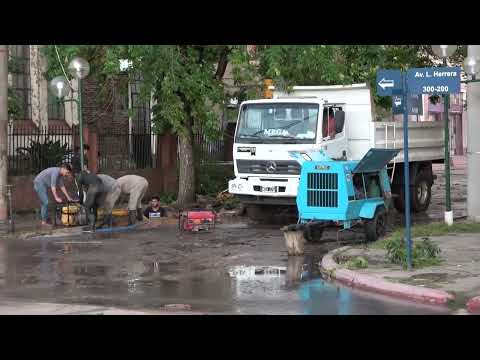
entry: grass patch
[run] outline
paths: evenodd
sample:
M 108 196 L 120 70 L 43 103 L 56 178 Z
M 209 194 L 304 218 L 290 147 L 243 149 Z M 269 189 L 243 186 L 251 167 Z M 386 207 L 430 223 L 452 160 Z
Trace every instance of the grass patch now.
M 352 257 L 350 256 L 339 256 L 334 260 L 338 263 L 343 265 L 350 270 L 361 269 L 367 268 L 369 264 L 367 259 L 365 257 L 359 256 Z
M 412 267 L 417 268 L 439 265 L 443 262 L 440 256 L 441 251 L 437 244 L 431 241 L 428 237 L 464 233 L 480 233 L 480 224 L 476 223 L 459 223 L 449 226 L 444 223 L 433 223 L 429 224 L 412 226 L 412 239 L 418 239 L 413 242 L 412 255 Z M 404 241 L 404 229 L 400 228 L 395 230 L 391 235 L 368 246 L 374 249 L 381 249 L 387 251 L 387 260 L 392 263 L 400 265 L 406 269 L 406 247 Z
M 439 236 L 458 233 L 480 233 L 480 223 L 457 223 L 449 226 L 444 223 L 430 223 L 432 224 L 416 225 L 411 228 L 412 239 L 415 238 L 427 238 L 431 236 Z M 369 247 L 376 249 L 381 249 L 386 250 L 388 243 L 394 240 L 402 240 L 404 236 L 404 228 L 400 228 L 395 230 L 392 234 L 385 238 L 370 244 Z
M 346 262 L 345 265 L 349 270 L 362 269 L 367 268 L 368 266 L 368 260 L 363 257 L 359 256 L 358 256 Z

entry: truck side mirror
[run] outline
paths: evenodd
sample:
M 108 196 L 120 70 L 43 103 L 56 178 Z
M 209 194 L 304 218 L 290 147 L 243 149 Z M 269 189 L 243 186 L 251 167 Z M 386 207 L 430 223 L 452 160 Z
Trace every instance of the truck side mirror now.
M 335 112 L 335 130 L 337 134 L 342 132 L 343 130 L 345 119 L 345 112 L 341 110 L 339 110 Z

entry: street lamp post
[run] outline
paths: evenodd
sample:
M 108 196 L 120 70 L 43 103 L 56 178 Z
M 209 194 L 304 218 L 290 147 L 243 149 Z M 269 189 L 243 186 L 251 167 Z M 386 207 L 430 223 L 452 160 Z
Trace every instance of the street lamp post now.
M 79 127 L 80 149 L 80 156 L 81 170 L 84 171 L 84 153 L 83 148 L 84 144 L 83 137 L 83 126 L 82 103 L 82 79 L 88 76 L 90 69 L 89 63 L 84 59 L 76 56 L 69 64 L 68 69 L 70 74 L 77 79 L 78 87 L 77 91 L 78 95 L 77 99 L 73 98 L 67 100 L 63 99 L 70 93 L 70 89 L 74 90 L 67 79 L 63 76 L 58 76 L 52 80 L 50 86 L 52 91 L 59 100 L 63 102 L 75 102 L 77 105 Z
M 444 104 L 444 130 L 445 152 L 445 182 L 446 200 L 445 221 L 447 225 L 451 226 L 453 223 L 453 213 L 451 207 L 451 191 L 450 187 L 451 183 L 450 174 L 450 166 L 449 123 L 449 94 L 443 94 Z M 447 62 L 447 58 L 453 55 L 457 49 L 457 46 L 453 45 L 435 45 L 431 47 L 435 54 L 443 59 L 443 65 L 448 66 Z

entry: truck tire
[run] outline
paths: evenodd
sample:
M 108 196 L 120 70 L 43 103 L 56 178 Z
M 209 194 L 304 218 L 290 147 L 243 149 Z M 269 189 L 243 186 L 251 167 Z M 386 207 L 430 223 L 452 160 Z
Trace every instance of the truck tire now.
M 412 204 L 414 212 L 422 212 L 427 210 L 430 204 L 432 193 L 431 195 L 432 180 L 428 174 L 427 170 L 422 169 L 417 175 L 415 181 L 414 190 L 412 196 Z
M 364 227 L 366 238 L 368 242 L 373 242 L 384 236 L 386 232 L 387 218 L 386 208 L 382 206 L 377 208 L 373 219 L 366 219 L 364 223 Z
M 304 237 L 307 242 L 313 242 L 320 241 L 322 237 L 323 233 L 323 227 L 319 226 L 315 224 L 310 224 L 312 225 L 306 225 L 303 234 Z
M 411 212 L 422 212 L 427 210 L 430 204 L 432 195 L 431 193 L 432 181 L 426 170 L 422 170 L 417 173 L 415 180 L 415 184 L 411 187 L 410 196 Z M 394 205 L 398 212 L 403 213 L 405 212 L 405 194 L 403 185 L 398 185 L 397 192 L 398 196 L 394 200 Z

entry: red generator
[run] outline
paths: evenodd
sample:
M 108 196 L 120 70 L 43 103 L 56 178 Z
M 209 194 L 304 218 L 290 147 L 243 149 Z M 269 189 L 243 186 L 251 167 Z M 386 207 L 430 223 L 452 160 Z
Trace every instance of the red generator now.
M 210 231 L 215 228 L 215 224 L 216 216 L 215 212 L 208 210 L 194 209 L 196 210 L 188 210 L 180 212 L 179 221 L 179 227 L 180 231 L 194 232 L 205 231 Z

